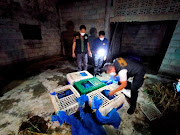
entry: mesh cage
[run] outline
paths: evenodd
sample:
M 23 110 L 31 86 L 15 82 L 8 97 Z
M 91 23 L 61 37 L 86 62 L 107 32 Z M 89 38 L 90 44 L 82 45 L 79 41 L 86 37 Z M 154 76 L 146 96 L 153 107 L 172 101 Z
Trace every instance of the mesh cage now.
M 97 96 L 98 98 L 103 100 L 103 104 L 100 106 L 99 110 L 103 116 L 106 116 L 113 108 L 117 108 L 123 104 L 125 100 L 125 96 L 119 91 L 120 92 L 115 92 L 117 93 L 113 96 L 115 96 L 114 98 L 110 100 L 105 96 L 101 93 L 104 90 L 114 90 L 120 86 L 116 84 L 111 84 L 109 85 L 108 85 L 98 89 L 97 90 L 92 92 L 88 94 L 87 95 L 89 99 L 89 104 L 91 107 L 91 103 L 94 98 L 94 96 L 98 95 Z
M 70 115 L 76 112 L 77 112 L 77 111 L 79 107 L 78 102 L 75 100 L 80 97 L 79 93 L 76 90 L 72 85 L 67 85 L 62 87 L 57 88 L 52 91 L 51 92 L 51 93 L 56 92 L 56 94 L 55 95 L 51 95 L 50 93 L 50 97 L 56 113 L 58 111 L 63 111 L 68 115 Z M 69 94 L 65 95 L 63 95 L 65 96 L 60 98 L 56 95 L 59 93 L 65 92 L 70 90 L 71 92 L 72 90 L 72 93 L 68 95 Z
M 72 86 L 74 83 L 75 82 L 86 79 L 91 78 L 94 76 L 92 75 L 87 71 L 82 71 L 78 72 L 69 73 L 66 75 L 67 79 L 67 80 Z
M 162 115 L 161 113 L 156 106 L 152 103 L 148 103 L 144 104 L 141 104 L 140 107 L 143 112 L 147 117 L 150 121 L 154 120 L 158 118 Z

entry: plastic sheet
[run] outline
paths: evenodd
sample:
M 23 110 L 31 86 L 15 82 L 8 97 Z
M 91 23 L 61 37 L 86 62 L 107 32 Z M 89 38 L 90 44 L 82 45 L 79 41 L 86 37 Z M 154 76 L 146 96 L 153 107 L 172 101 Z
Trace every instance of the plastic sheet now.
M 61 99 L 62 98 L 70 95 L 74 93 L 69 89 L 69 90 L 64 91 L 59 93 L 57 93 L 58 99 Z
M 94 97 L 94 98 L 92 102 L 91 103 L 91 109 L 100 109 L 98 108 L 102 105 L 103 101 L 102 99 L 98 99 L 97 95 L 95 96 Z
M 64 123 L 65 122 L 71 125 L 71 129 L 72 135 L 106 135 L 106 133 L 103 127 L 94 122 L 94 121 L 89 113 L 84 113 L 83 109 L 80 107 L 79 106 L 80 120 L 78 119 L 73 115 L 68 116 L 62 111 L 57 112 L 57 114 L 52 116 L 51 117 L 51 121 L 57 121 L 61 124 L 60 125 Z M 80 106 L 84 104 L 88 99 L 89 98 L 85 95 L 82 95 L 79 99 L 78 97 L 78 102 Z
M 83 72 L 79 74 L 82 76 L 89 76 L 84 72 Z
M 118 128 L 120 124 L 121 120 L 121 119 L 118 113 L 117 114 L 117 109 L 114 108 L 111 112 L 109 112 L 107 116 L 103 116 L 99 111 L 98 108 L 99 110 L 99 108 L 102 104 L 102 99 L 98 99 L 98 98 L 99 97 L 95 96 L 91 104 L 91 109 L 97 109 L 95 115 L 96 113 L 96 118 L 99 123 L 102 124 L 109 124 L 114 126 L 114 128 Z
M 87 83 L 83 83 L 81 84 L 85 87 L 83 88 L 91 88 L 89 87 L 94 86 L 89 82 L 85 82 Z
M 101 81 L 107 84 L 105 85 L 108 85 L 114 83 L 118 84 L 119 80 L 119 76 L 114 76 L 116 77 L 113 76 L 112 75 L 108 81 L 104 80 Z
M 52 123 L 54 121 L 58 121 L 61 126 L 67 119 L 67 116 L 64 111 L 58 111 L 56 115 L 52 115 L 51 118 Z
M 52 95 L 56 95 L 56 92 L 51 92 L 53 93 L 49 93 Z
M 81 108 L 84 104 L 84 103 L 88 101 L 88 96 L 84 95 L 81 95 L 80 97 L 75 100 L 78 102 L 79 106 L 81 106 Z
M 103 127 L 95 122 L 92 118 L 91 114 L 87 113 L 84 113 L 83 109 L 81 107 L 79 107 L 80 119 L 80 120 L 75 117 L 74 115 L 69 115 L 71 116 L 66 115 L 65 112 L 61 111 L 58 111 L 56 115 L 51 116 L 51 121 L 58 121 L 60 124 L 61 125 L 66 122 L 67 123 L 71 125 L 71 129 L 72 135 L 106 135 L 106 133 Z M 110 124 L 114 126 L 114 128 L 118 128 L 120 124 L 121 120 L 119 115 L 116 111 L 116 109 L 114 109 L 106 116 L 102 116 L 98 109 L 102 104 L 102 99 L 98 99 L 97 95 L 96 97 L 95 95 L 93 102 L 92 102 L 94 106 L 92 107 L 95 109 L 97 109 L 95 114 L 98 122 L 101 124 Z M 77 99 L 77 102 L 80 104 L 78 105 L 81 106 L 86 102 L 88 101 L 88 97 L 86 95 L 82 95 L 81 97 Z
M 113 125 L 113 127 L 117 129 L 119 126 L 121 122 L 121 119 L 115 108 L 107 114 L 107 116 L 100 115 L 102 114 L 98 111 L 100 110 L 96 110 L 96 114 L 95 112 L 97 120 L 97 121 L 101 123 L 102 124 L 106 124 Z
M 84 113 L 82 109 L 83 108 L 79 108 L 80 115 L 82 123 L 84 127 L 84 128 L 88 129 L 89 133 L 92 133 L 94 135 L 106 135 L 106 133 L 103 127 L 100 125 L 94 122 L 94 120 L 92 118 L 91 114 L 87 113 Z

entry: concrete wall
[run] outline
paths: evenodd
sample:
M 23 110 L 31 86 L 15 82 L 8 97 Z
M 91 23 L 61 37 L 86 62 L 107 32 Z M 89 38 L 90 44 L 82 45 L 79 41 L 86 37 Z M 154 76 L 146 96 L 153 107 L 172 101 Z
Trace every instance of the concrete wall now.
M 173 75 L 179 77 L 180 77 L 180 19 L 179 19 L 174 32 L 171 40 L 167 51 L 160 68 L 160 71 L 158 72 L 165 74 Z
M 26 61 L 44 58 L 47 57 L 60 54 L 60 40 L 58 24 L 58 15 L 55 8 L 55 3 L 49 3 L 49 5 L 45 5 L 48 3 L 42 3 L 45 1 L 38 1 L 38 3 L 34 2 L 35 1 L 28 2 L 24 0 L 25 1 L 21 1 L 15 0 L 17 1 L 6 1 L 0 2 L 0 7 L 2 7 L 0 10 L 0 65 L 6 65 L 20 62 L 21 61 Z M 20 22 L 22 24 L 36 25 L 40 25 L 41 29 L 41 32 L 42 40 L 24 40 L 23 37 L 22 33 L 19 27 Z
M 135 54 L 139 56 L 153 56 L 158 55 L 156 54 L 160 52 L 159 51 L 166 29 L 166 25 L 162 25 L 161 23 L 157 22 L 158 23 L 154 23 L 150 22 L 152 23 L 125 23 L 124 26 L 122 35 L 121 52 L 122 53 L 126 53 Z
M 141 21 L 151 21 L 170 20 L 177 20 L 180 16 L 180 1 L 176 0 L 114 0 L 114 16 L 111 16 L 110 20 L 113 22 L 122 22 Z
M 79 31 L 79 26 L 83 24 L 87 27 L 87 33 L 89 33 L 90 28 L 95 27 L 98 31 L 99 32 L 100 30 L 104 30 L 104 24 L 105 10 L 105 6 L 106 2 L 103 0 L 85 0 L 87 1 L 75 2 L 68 3 L 60 7 L 61 8 L 62 24 L 62 31 L 66 30 L 65 29 L 65 23 L 70 20 L 71 21 L 73 21 L 75 25 L 75 31 Z
M 159 21 L 174 20 L 178 20 L 180 17 L 180 1 L 176 0 L 128 0 L 130 1 L 124 0 L 115 0 L 114 3 L 114 14 L 111 15 L 110 21 L 113 22 L 131 22 L 135 21 L 138 22 Z M 171 75 L 180 76 L 180 57 L 179 53 L 180 47 L 180 21 L 179 21 L 176 27 L 172 38 L 165 56 L 160 68 L 159 73 L 167 74 Z M 147 48 L 147 51 L 152 50 Z M 144 39 L 140 40 L 143 42 Z M 156 52 L 156 50 L 153 51 Z

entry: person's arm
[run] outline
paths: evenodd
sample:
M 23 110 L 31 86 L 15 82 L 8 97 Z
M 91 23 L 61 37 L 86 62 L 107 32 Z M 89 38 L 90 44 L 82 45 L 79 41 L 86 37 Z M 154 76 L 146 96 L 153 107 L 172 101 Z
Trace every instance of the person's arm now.
M 127 69 L 122 69 L 118 74 L 119 76 L 121 85 L 116 89 L 112 91 L 109 92 L 110 97 L 111 96 L 115 94 L 117 92 L 123 89 L 127 86 Z
M 90 48 L 89 41 L 87 44 L 88 53 L 91 58 L 92 56 Z
M 76 42 L 74 37 L 72 48 L 72 57 L 75 58 L 76 57 L 75 54 Z
M 123 89 L 127 86 L 127 81 L 122 81 L 120 82 L 121 84 L 118 88 L 114 90 L 109 92 L 110 97 L 111 96 L 115 94 L 117 92 Z

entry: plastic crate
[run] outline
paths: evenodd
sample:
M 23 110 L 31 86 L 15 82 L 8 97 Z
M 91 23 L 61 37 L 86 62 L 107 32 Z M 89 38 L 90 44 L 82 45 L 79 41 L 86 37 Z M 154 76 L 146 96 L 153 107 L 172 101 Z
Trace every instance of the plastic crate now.
M 78 81 L 86 79 L 91 78 L 94 76 L 92 75 L 87 71 L 78 71 L 80 72 L 76 72 L 70 73 L 66 75 L 68 83 L 69 82 L 72 86 L 74 83 L 74 82 L 78 82 Z
M 57 88 L 52 91 L 51 90 L 50 96 L 52 103 L 54 107 L 56 114 L 58 110 L 59 111 L 63 111 L 68 115 L 70 115 L 78 111 L 79 106 L 77 100 L 76 102 L 76 98 L 79 98 L 80 96 L 76 89 L 71 85 L 67 85 L 62 87 Z
M 114 98 L 110 100 L 111 99 L 109 99 L 103 94 L 102 93 L 103 90 L 114 90 L 120 86 L 116 84 L 111 84 L 106 86 L 105 86 L 99 89 L 88 94 L 87 95 L 89 99 L 89 103 L 90 107 L 91 105 L 92 100 L 93 102 L 94 96 L 98 95 L 97 96 L 100 100 L 102 97 L 103 103 L 100 107 L 99 110 L 103 116 L 106 116 L 113 108 L 117 108 L 123 104 L 125 100 L 125 98 L 124 93 L 123 95 L 120 91 L 115 93 L 114 96 Z
M 106 85 L 106 84 L 95 77 L 94 77 L 92 78 L 91 78 L 79 81 L 74 83 L 74 84 L 81 95 L 84 94 L 86 94 L 90 92 L 100 88 Z

